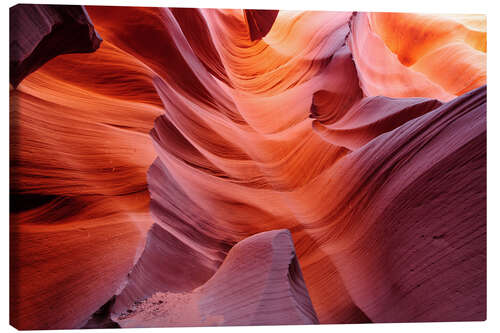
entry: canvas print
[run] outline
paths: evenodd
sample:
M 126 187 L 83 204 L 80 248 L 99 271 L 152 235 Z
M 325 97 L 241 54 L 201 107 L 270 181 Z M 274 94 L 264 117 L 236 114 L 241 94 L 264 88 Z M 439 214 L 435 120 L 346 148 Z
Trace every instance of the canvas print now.
M 118 328 L 143 327 L 273 325 L 481 321 L 486 320 L 486 16 L 479 14 L 452 14 L 139 7 L 20 4 L 10 8 L 10 319 L 17 329 Z

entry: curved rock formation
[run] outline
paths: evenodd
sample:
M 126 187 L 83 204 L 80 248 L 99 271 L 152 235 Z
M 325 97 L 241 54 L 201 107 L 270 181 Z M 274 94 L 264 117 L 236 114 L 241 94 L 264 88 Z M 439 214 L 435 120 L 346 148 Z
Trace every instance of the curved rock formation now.
M 302 195 L 319 199 L 310 209 L 317 212 L 325 205 L 331 208 L 315 216 L 310 228 L 311 237 L 333 260 L 353 300 L 373 322 L 455 321 L 486 320 L 486 87 L 481 87 L 408 122 L 394 130 L 381 135 L 339 161 L 329 172 L 317 180 L 318 185 L 330 182 L 328 190 L 320 191 L 314 183 L 305 188 Z
M 98 49 L 102 41 L 83 6 L 18 4 L 10 9 L 10 83 L 15 87 L 28 75 L 40 67 L 49 60 L 61 54 L 93 52 Z
M 342 146 L 351 150 L 355 150 L 363 146 L 381 134 L 388 132 L 402 125 L 412 119 L 427 113 L 433 109 L 439 107 L 442 103 L 433 99 L 417 98 L 395 99 L 379 96 L 375 97 L 368 97 L 361 100 L 348 110 L 341 118 L 330 124 L 328 120 L 324 121 L 319 120 L 312 122 L 313 129 L 326 141 L 338 146 Z M 321 119 L 331 119 L 332 115 L 319 112 L 316 107 L 311 117 Z
M 229 252 L 224 262 L 212 278 L 191 293 L 178 294 L 174 293 L 160 293 L 115 318 L 121 327 L 152 327 L 185 326 L 279 325 L 285 323 L 295 325 L 319 323 L 308 295 L 299 264 L 296 257 L 290 232 L 286 230 L 277 230 L 257 234 L 245 239 L 234 246 Z
M 273 285 L 262 272 L 274 272 L 275 266 L 261 262 L 279 252 L 279 272 L 288 272 L 288 263 L 299 262 L 304 284 L 279 279 L 293 305 L 272 323 L 313 322 L 335 323 L 485 319 L 485 248 L 486 110 L 484 17 L 375 13 L 281 11 L 265 18 L 247 10 L 186 9 L 96 6 L 85 8 L 104 41 L 95 53 L 59 55 L 29 75 L 11 93 L 11 202 L 11 278 L 11 323 L 25 329 L 114 326 L 109 316 L 124 326 L 251 324 L 270 322 L 257 307 L 247 307 L 244 319 L 238 318 L 240 297 L 217 297 L 225 292 L 244 293 L 252 287 L 257 295 L 268 296 L 267 286 Z M 261 251 L 262 258 L 247 250 L 233 257 L 246 244 Z M 236 256 L 245 260 L 239 276 L 233 267 Z M 279 251 L 295 247 L 296 259 Z M 294 243 L 283 232 L 260 233 L 288 228 Z M 195 304 L 198 314 L 183 316 Z M 265 247 L 279 238 L 279 248 Z

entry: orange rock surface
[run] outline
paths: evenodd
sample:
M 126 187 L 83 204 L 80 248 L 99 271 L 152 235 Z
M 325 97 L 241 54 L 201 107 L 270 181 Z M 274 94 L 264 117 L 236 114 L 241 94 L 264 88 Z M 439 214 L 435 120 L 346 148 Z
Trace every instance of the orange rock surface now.
M 484 16 L 423 15 L 418 14 L 285 11 L 260 17 L 251 24 L 243 10 L 86 6 L 86 10 L 103 41 L 94 53 L 59 55 L 25 78 L 15 89 L 11 86 L 11 324 L 20 329 L 80 328 L 112 296 L 111 317 L 159 293 L 187 294 L 217 278 L 224 279 L 223 264 L 234 245 L 256 234 L 278 229 L 289 229 L 308 295 L 319 323 L 485 320 L 486 132 L 486 37 Z M 252 276 L 253 266 L 241 267 L 242 276 Z M 148 322 L 134 322 L 128 326 L 148 326 Z M 217 316 L 211 324 L 222 323 Z

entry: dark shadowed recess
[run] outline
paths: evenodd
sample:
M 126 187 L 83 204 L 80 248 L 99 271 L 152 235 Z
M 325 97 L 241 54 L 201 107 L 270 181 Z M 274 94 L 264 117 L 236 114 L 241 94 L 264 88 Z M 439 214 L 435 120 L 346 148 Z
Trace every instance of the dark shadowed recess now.
M 59 5 L 42 5 L 20 4 L 10 8 L 10 82 L 15 88 L 27 76 L 51 59 L 61 54 L 74 53 L 89 53 L 98 49 L 102 40 L 96 31 L 86 11 L 83 6 Z
M 270 30 L 277 17 L 279 10 L 244 10 L 245 16 L 246 21 L 248 25 L 250 37 L 252 41 L 259 40 L 265 37 Z
M 58 196 L 54 195 L 30 194 L 23 194 L 16 192 L 11 191 L 9 197 L 10 206 L 10 210 L 11 214 L 19 213 L 25 211 L 37 208 L 49 203 L 58 198 Z
M 113 305 L 115 301 L 115 296 L 114 296 L 106 303 L 93 314 L 85 325 L 80 328 L 85 329 L 110 328 L 120 328 L 120 325 L 110 319 L 110 310 Z

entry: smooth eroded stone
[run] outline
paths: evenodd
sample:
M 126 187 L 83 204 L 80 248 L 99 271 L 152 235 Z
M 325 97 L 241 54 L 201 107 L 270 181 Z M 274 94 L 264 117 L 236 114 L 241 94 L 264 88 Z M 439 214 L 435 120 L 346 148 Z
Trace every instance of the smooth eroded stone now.
M 213 277 L 200 287 L 187 293 L 158 292 L 143 303 L 137 302 L 134 306 L 113 319 L 117 321 L 121 327 L 153 327 L 186 326 L 281 325 L 319 324 L 310 299 L 295 252 L 291 234 L 288 230 L 281 229 L 260 233 L 247 238 L 235 245 L 229 252 L 225 260 Z

